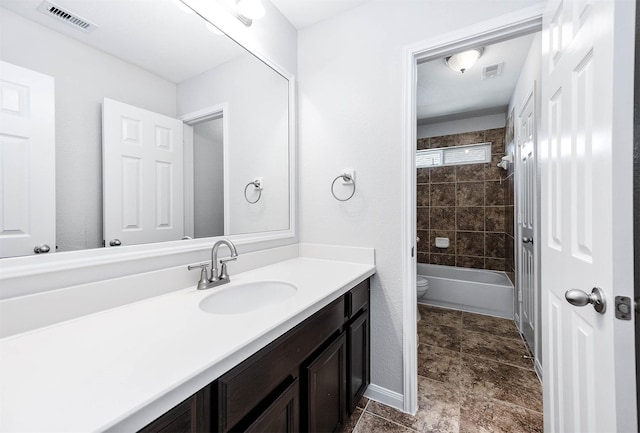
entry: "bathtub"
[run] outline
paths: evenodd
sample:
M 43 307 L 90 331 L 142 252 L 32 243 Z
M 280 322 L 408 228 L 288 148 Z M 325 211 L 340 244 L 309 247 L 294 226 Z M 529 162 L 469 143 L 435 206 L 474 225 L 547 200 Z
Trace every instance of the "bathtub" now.
M 417 274 L 429 280 L 429 288 L 425 296 L 418 301 L 424 304 L 483 314 L 510 319 L 513 319 L 513 299 L 514 289 L 511 282 L 504 272 L 453 267 L 418 263 L 417 268 Z

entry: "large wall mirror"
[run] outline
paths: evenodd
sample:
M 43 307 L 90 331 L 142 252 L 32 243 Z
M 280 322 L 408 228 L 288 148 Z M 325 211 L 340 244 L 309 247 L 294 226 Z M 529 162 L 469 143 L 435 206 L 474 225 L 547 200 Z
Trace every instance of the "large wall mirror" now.
M 83 250 L 217 236 L 286 231 L 291 228 L 290 177 L 290 81 L 176 0 L 0 0 L 0 171 L 0 257 Z

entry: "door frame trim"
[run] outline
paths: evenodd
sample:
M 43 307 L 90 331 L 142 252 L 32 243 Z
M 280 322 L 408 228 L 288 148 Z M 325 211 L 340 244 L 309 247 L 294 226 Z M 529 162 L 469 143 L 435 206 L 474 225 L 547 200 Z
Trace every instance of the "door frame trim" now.
M 634 297 L 636 300 L 640 299 L 640 123 L 640 8 L 637 6 L 635 16 L 635 56 L 634 87 L 634 100 L 633 163 L 633 225 L 634 272 Z M 640 426 L 640 315 L 636 314 L 635 321 L 635 344 L 636 366 L 636 405 L 637 425 Z
M 416 68 L 418 63 L 442 57 L 451 53 L 482 45 L 495 43 L 542 30 L 543 3 L 511 13 L 507 14 L 408 46 L 403 49 L 403 127 L 402 150 L 403 154 L 401 203 L 402 209 L 408 209 L 407 215 L 402 221 L 402 266 L 403 310 L 403 410 L 414 415 L 417 411 L 417 366 L 416 281 L 416 196 L 415 157 L 417 134 L 416 97 Z
M 192 127 L 201 122 L 222 118 L 223 126 L 223 202 L 224 209 L 223 224 L 223 236 L 228 236 L 230 214 L 229 207 L 229 147 L 228 133 L 229 129 L 229 111 L 228 102 L 219 104 L 180 116 L 178 119 L 183 121 L 184 125 L 185 173 L 193 173 L 194 166 L 193 161 L 194 144 Z M 184 190 L 185 204 L 185 233 L 194 233 L 194 199 L 195 190 L 193 182 L 185 182 Z

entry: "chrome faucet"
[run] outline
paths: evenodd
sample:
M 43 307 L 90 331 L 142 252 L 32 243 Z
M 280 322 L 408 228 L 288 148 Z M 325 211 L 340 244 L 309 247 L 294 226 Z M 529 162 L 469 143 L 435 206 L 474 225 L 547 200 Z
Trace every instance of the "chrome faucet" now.
M 238 255 L 235 245 L 230 241 L 226 239 L 219 239 L 213 246 L 211 252 L 211 263 L 212 269 L 210 278 L 208 278 L 207 268 L 210 264 L 204 263 L 197 265 L 189 265 L 187 269 L 191 270 L 201 268 L 201 276 L 197 286 L 198 291 L 211 288 L 230 282 L 230 277 L 227 271 L 227 262 L 236 260 Z M 219 248 L 222 244 L 226 245 L 229 249 L 231 253 L 230 257 L 221 259 L 219 261 L 221 265 L 221 268 L 218 274 L 218 259 L 217 257 Z

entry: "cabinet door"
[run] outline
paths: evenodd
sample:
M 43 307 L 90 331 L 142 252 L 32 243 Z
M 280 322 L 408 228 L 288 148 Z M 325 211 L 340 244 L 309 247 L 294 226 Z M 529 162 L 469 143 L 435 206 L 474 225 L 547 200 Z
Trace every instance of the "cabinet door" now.
M 208 412 L 210 390 L 208 386 L 190 397 L 139 431 L 139 433 L 194 433 L 208 431 L 210 426 Z
M 358 318 L 348 325 L 347 330 L 347 340 L 349 353 L 348 360 L 348 399 L 347 401 L 349 414 L 353 413 L 358 402 L 364 393 L 370 381 L 369 354 L 369 311 L 365 309 Z
M 335 341 L 314 359 L 306 369 L 307 387 L 308 394 L 307 403 L 308 432 L 312 433 L 319 432 L 333 432 L 340 431 L 344 423 L 346 407 L 346 337 L 344 331 Z
M 299 390 L 299 381 L 296 379 L 246 430 L 247 433 L 262 433 L 266 432 L 273 433 L 295 433 L 299 432 L 298 404 Z

